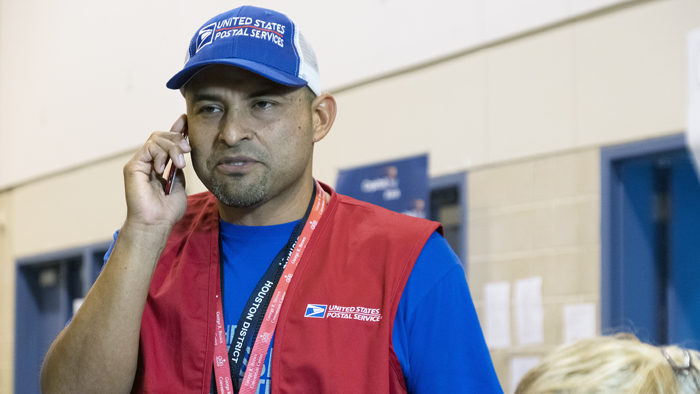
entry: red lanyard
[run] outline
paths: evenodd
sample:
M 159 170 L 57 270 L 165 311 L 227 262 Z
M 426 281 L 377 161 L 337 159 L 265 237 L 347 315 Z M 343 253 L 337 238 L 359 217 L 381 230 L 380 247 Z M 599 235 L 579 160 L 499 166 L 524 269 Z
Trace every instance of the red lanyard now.
M 316 181 L 316 197 L 308 219 L 297 241 L 292 254 L 283 272 L 282 277 L 276 287 L 267 309 L 252 350 L 249 357 L 239 394 L 255 394 L 264 363 L 278 320 L 279 315 L 287 290 L 297 266 L 305 250 L 309 240 L 326 206 L 326 193 Z M 216 331 L 214 341 L 214 358 L 213 362 L 217 388 L 220 394 L 234 394 L 228 357 L 221 296 L 221 288 L 217 285 L 216 298 Z

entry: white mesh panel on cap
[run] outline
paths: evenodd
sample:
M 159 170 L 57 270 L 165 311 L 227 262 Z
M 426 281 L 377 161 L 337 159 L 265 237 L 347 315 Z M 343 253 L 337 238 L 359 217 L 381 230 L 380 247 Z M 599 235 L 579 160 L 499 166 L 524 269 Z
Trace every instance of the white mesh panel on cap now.
M 298 28 L 298 25 L 294 24 L 297 28 L 295 30 L 294 43 L 300 58 L 299 78 L 301 78 L 307 81 L 309 87 L 317 96 L 321 94 L 320 76 L 318 68 L 317 59 L 313 49 Z

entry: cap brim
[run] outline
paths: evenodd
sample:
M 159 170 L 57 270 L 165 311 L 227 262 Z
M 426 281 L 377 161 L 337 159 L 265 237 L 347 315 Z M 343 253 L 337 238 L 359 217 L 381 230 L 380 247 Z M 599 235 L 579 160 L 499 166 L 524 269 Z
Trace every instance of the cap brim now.
M 307 81 L 271 67 L 247 60 L 246 59 L 221 59 L 199 62 L 188 65 L 169 80 L 165 85 L 171 89 L 179 89 L 184 85 L 197 73 L 206 67 L 211 65 L 218 64 L 229 65 L 239 67 L 255 73 L 280 84 L 295 87 L 302 87 L 307 85 Z

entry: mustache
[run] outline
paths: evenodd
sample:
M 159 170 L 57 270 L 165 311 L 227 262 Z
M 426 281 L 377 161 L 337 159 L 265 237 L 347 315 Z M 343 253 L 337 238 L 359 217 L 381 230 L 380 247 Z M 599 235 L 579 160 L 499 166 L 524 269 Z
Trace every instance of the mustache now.
M 228 146 L 217 148 L 212 152 L 206 160 L 209 167 L 212 168 L 218 164 L 227 162 L 238 161 L 255 161 L 263 163 L 267 162 L 268 155 L 262 150 L 251 145 L 243 146 L 238 146 L 233 147 Z M 192 154 L 196 154 L 194 150 Z

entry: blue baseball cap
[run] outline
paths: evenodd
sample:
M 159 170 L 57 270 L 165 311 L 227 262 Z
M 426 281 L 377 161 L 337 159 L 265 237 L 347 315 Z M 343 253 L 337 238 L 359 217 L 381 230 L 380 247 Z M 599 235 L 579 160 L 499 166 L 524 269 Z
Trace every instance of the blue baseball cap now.
M 251 6 L 241 6 L 212 18 L 199 28 L 192 39 L 188 49 L 184 68 L 169 80 L 166 85 L 169 89 L 179 89 L 199 71 L 210 65 L 217 64 L 231 65 L 251 71 L 273 81 L 287 86 L 298 87 L 308 86 L 316 95 L 320 95 L 320 79 L 316 57 L 311 45 L 306 41 L 296 25 L 288 16 L 277 11 Z

